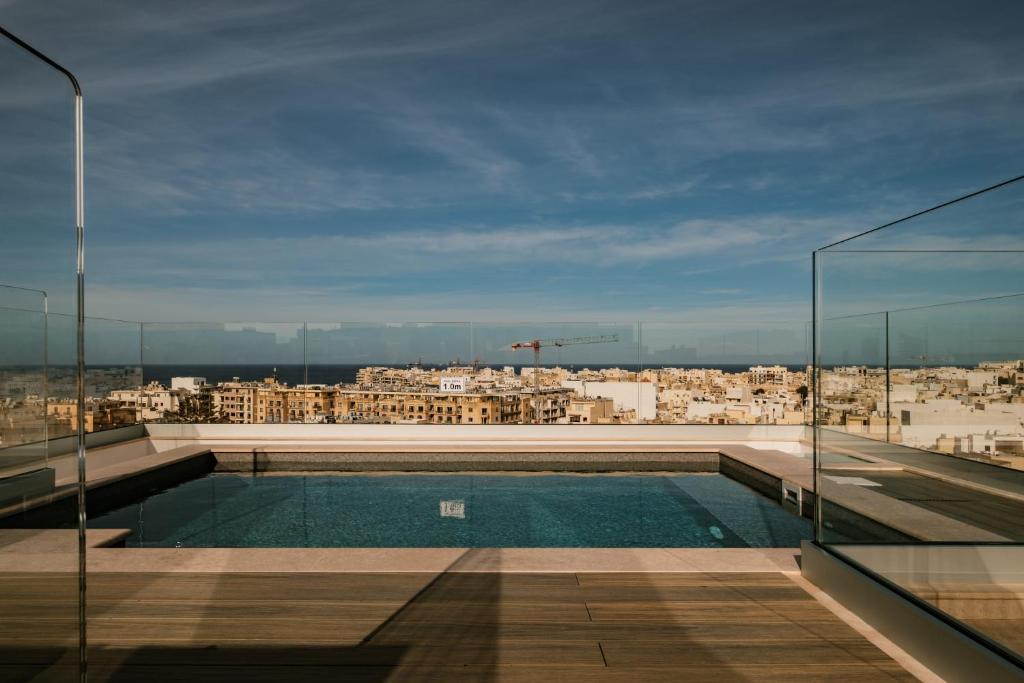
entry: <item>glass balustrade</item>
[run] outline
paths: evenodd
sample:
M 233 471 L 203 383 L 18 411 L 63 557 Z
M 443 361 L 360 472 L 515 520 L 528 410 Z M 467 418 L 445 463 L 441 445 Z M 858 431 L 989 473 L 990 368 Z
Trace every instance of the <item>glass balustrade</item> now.
M 76 93 L 67 76 L 4 32 L 0 37 L 0 275 L 0 623 L 6 636 L 0 643 L 0 676 L 23 680 L 78 681 L 84 647 L 83 556 L 79 540 L 78 494 L 80 479 L 76 424 L 80 409 L 77 393 L 77 268 L 76 229 L 82 214 L 76 202 Z M 60 501 L 45 522 L 33 513 L 41 501 Z M 59 314 L 69 315 L 72 324 L 64 325 Z
M 802 425 L 809 422 L 809 324 L 802 322 L 723 324 L 675 322 L 582 323 L 433 322 L 417 323 L 223 323 L 131 322 L 89 317 L 86 322 L 86 358 L 87 432 L 140 423 L 323 424 L 583 424 Z M 50 408 L 54 434 L 71 434 L 74 391 L 73 316 L 50 314 L 49 375 L 53 404 Z
M 1014 659 L 1024 652 L 1019 605 L 1024 592 L 1022 503 L 1024 490 L 1024 282 L 1022 275 L 1024 182 L 1016 181 L 970 196 L 815 252 L 815 366 L 817 373 L 815 437 L 818 542 L 865 571 L 887 581 L 973 638 L 981 639 Z

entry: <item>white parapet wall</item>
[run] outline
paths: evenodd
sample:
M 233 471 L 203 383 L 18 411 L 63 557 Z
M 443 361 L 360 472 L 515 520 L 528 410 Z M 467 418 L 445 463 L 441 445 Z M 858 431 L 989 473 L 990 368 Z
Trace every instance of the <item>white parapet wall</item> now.
M 466 449 L 527 450 L 539 449 L 664 450 L 726 444 L 742 444 L 754 447 L 778 449 L 796 453 L 795 448 L 810 438 L 809 428 L 801 425 L 455 425 L 260 424 L 147 424 L 146 429 L 152 443 L 161 451 L 195 442 L 226 446 L 262 443 L 268 446 L 321 447 L 404 450 Z

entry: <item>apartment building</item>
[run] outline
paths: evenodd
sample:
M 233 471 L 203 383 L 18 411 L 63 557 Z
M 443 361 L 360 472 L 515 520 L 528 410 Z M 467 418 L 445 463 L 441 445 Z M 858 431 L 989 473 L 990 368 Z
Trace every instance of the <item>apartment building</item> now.
M 570 401 L 567 411 L 567 419 L 570 424 L 608 424 L 613 422 L 615 411 L 613 399 L 609 398 L 590 398 L 586 399 L 574 398 Z
M 259 382 L 244 382 L 236 380 L 220 384 L 211 389 L 213 410 L 227 422 L 240 424 L 261 423 L 301 423 L 324 422 L 332 414 L 334 388 L 326 385 L 300 385 L 293 387 L 280 383 L 274 376 Z
M 134 410 L 135 422 L 146 422 L 160 420 L 169 412 L 175 412 L 179 409 L 180 399 L 185 390 L 173 388 L 168 389 L 157 382 L 152 382 L 144 387 L 131 389 L 120 389 L 111 392 L 109 398 L 117 402 L 121 408 Z
M 257 395 L 260 385 L 255 382 L 242 382 L 236 381 L 220 384 L 211 391 L 213 412 L 231 423 L 244 424 L 256 422 L 255 418 L 257 402 Z
M 448 393 L 424 389 L 404 391 L 395 391 L 384 389 L 352 389 L 340 388 L 333 390 L 332 414 L 338 421 L 372 422 L 399 424 L 513 424 L 532 421 L 533 393 L 528 391 L 512 390 L 477 391 Z M 553 424 L 564 418 L 570 397 L 570 392 L 557 389 L 543 389 L 541 395 L 541 421 L 546 424 Z
M 751 385 L 772 385 L 785 386 L 789 380 L 789 372 L 787 368 L 778 365 L 768 366 L 758 365 L 749 368 L 749 380 Z

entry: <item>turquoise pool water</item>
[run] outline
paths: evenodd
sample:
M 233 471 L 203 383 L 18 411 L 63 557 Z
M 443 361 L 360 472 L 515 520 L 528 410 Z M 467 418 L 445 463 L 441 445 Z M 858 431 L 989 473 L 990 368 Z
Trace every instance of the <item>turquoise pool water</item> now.
M 229 474 L 212 474 L 154 494 L 141 501 L 89 520 L 92 528 L 132 528 L 127 544 L 136 547 L 792 547 L 811 536 L 811 524 L 737 482 L 718 474 L 615 475 L 484 475 L 476 474 L 310 475 L 257 476 Z

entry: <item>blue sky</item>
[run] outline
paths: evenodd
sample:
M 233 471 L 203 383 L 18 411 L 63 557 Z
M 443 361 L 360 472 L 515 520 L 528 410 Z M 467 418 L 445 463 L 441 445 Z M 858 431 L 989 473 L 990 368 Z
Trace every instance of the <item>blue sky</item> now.
M 605 320 L 799 321 L 809 318 L 811 249 L 1021 172 L 1024 147 L 1024 6 L 1016 2 L 524 2 L 201 2 L 0 0 L 0 22 L 72 68 L 83 82 L 87 105 L 89 314 L 145 320 Z

